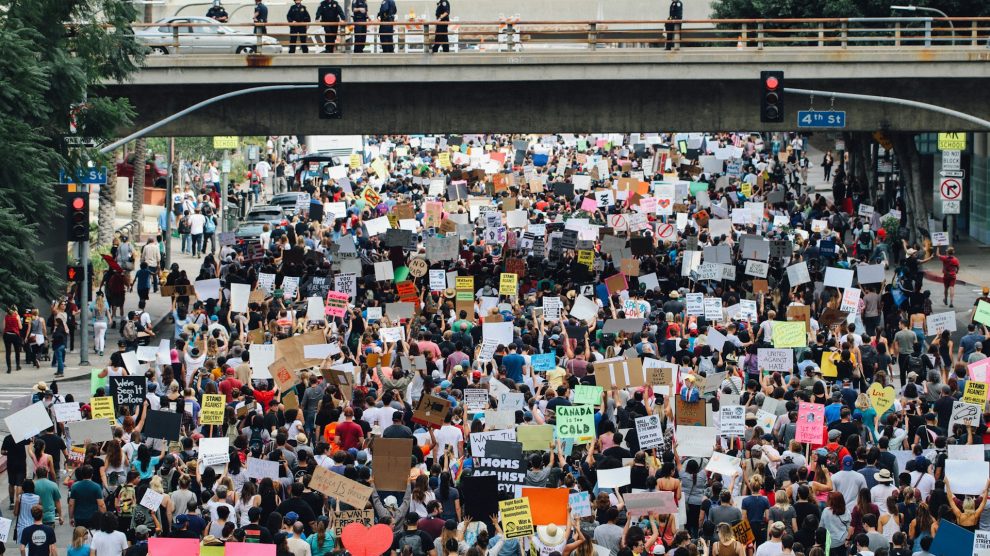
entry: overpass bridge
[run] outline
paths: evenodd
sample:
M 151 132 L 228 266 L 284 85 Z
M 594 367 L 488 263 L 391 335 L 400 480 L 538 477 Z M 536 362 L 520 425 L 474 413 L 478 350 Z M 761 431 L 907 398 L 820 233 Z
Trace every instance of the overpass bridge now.
M 396 22 L 399 53 L 327 54 L 176 54 L 148 57 L 143 69 L 127 83 L 105 83 L 107 94 L 128 97 L 138 110 L 132 132 L 209 97 L 254 85 L 316 84 L 318 66 L 342 66 L 342 120 L 319 120 L 316 90 L 262 93 L 226 100 L 155 131 L 166 136 L 299 134 L 306 135 L 496 132 L 624 132 L 663 129 L 692 130 L 795 130 L 797 110 L 830 108 L 829 99 L 787 95 L 785 124 L 762 124 L 759 120 L 759 71 L 770 69 L 784 70 L 787 88 L 816 89 L 898 97 L 935 104 L 990 120 L 986 91 L 990 80 L 990 19 L 893 18 L 881 20 L 688 20 L 665 51 L 664 21 L 502 22 L 459 23 L 452 36 L 458 52 L 428 54 L 416 32 L 429 44 L 431 22 Z M 847 130 L 959 131 L 984 130 L 971 122 L 919 109 L 860 101 L 835 100 L 834 109 L 847 111 Z M 177 30 L 171 38 L 178 44 L 184 39 Z M 282 44 L 289 37 L 275 34 Z

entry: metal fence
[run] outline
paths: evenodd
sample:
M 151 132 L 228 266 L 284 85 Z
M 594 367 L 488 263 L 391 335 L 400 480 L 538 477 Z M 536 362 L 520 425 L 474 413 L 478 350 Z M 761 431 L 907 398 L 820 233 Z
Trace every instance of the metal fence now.
M 294 46 L 319 51 L 332 47 L 335 53 L 380 52 L 419 53 L 446 46 L 452 52 L 512 52 L 547 49 L 582 49 L 663 48 L 674 50 L 701 48 L 711 49 L 826 48 L 840 49 L 863 48 L 986 48 L 990 39 L 990 18 L 942 18 L 920 17 L 888 18 L 613 21 L 537 21 L 505 20 L 485 22 L 433 21 L 308 23 L 268 22 L 262 25 L 251 23 L 213 23 L 202 18 L 176 16 L 165 22 L 133 25 L 140 40 L 158 54 L 178 55 L 204 53 L 272 54 L 285 53 Z

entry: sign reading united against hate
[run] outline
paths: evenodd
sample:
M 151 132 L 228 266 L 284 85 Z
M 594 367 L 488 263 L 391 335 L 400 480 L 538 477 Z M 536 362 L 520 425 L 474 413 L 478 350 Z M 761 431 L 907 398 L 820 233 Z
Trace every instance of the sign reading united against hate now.
M 222 425 L 225 411 L 225 396 L 221 394 L 204 394 L 202 406 L 200 414 L 200 423 L 206 425 Z
M 515 498 L 515 499 L 500 501 L 499 508 L 501 515 L 502 529 L 505 534 L 506 538 L 511 539 L 531 536 L 534 531 L 532 516 L 528 497 Z

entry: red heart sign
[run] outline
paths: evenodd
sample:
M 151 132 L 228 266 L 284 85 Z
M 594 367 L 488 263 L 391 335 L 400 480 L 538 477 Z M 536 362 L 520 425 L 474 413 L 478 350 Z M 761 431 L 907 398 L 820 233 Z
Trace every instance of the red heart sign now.
M 386 525 L 378 524 L 368 528 L 360 523 L 350 523 L 342 529 L 341 537 L 344 547 L 354 556 L 379 556 L 388 552 L 392 544 L 393 538 L 392 530 Z
M 657 200 L 660 207 L 665 209 L 666 208 L 671 205 L 671 200 L 666 198 L 661 198 Z

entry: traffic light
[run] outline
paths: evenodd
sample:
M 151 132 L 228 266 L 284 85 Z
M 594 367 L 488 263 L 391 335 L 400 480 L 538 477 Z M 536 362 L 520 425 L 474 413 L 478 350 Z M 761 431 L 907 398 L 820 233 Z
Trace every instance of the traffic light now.
M 88 193 L 67 193 L 66 212 L 67 237 L 68 241 L 89 241 L 89 197 Z
M 82 282 L 83 280 L 83 268 L 80 264 L 80 266 L 67 266 L 66 277 L 67 281 L 71 283 Z
M 342 117 L 340 98 L 339 94 L 342 74 L 341 68 L 319 68 L 319 81 L 318 86 L 320 93 L 319 104 L 320 102 L 320 119 L 341 119 Z
M 781 71 L 763 71 L 761 74 L 761 85 L 762 89 L 761 106 L 761 116 L 760 121 L 764 123 L 782 123 L 784 119 L 783 92 L 784 86 L 784 73 Z

